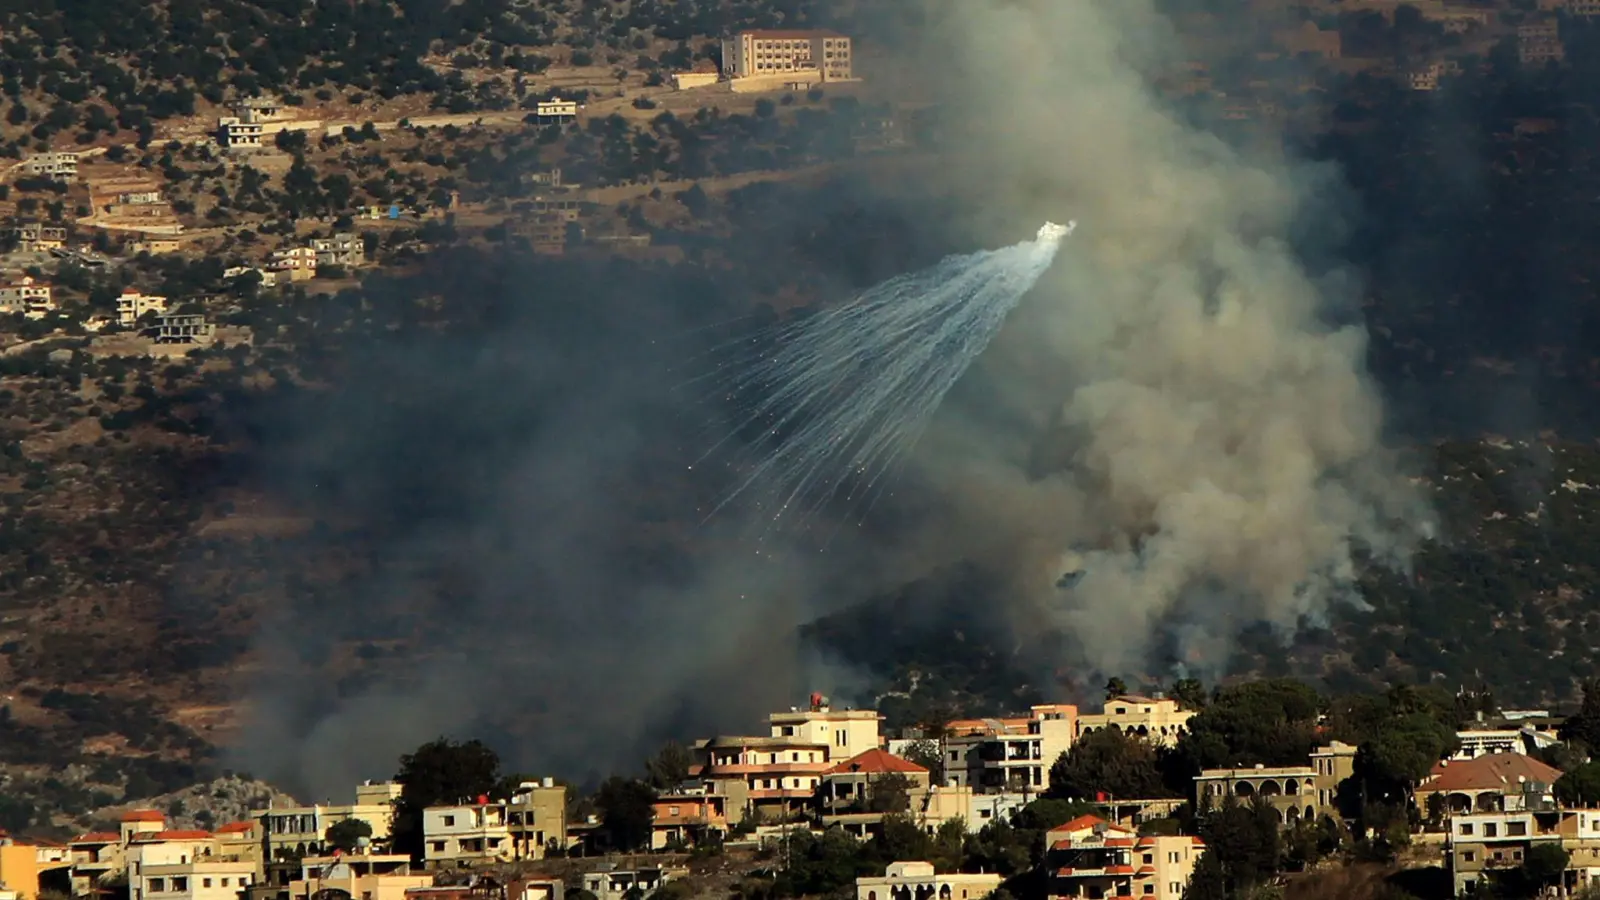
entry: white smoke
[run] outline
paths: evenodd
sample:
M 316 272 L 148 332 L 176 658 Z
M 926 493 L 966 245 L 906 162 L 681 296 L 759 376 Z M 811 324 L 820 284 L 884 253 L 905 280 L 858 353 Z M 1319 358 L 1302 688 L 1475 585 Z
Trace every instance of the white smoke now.
M 1263 620 L 1288 629 L 1353 595 L 1352 543 L 1364 544 L 1379 560 L 1401 566 L 1432 525 L 1429 511 L 1382 441 L 1382 399 L 1364 371 L 1365 335 L 1361 327 L 1325 325 L 1328 312 L 1349 299 L 1320 286 L 1302 267 L 1286 241 L 1312 192 L 1328 184 L 1328 175 L 1265 152 L 1248 155 L 1180 120 L 1150 87 L 1153 74 L 1181 69 L 1185 55 L 1172 29 L 1146 0 L 952 0 L 931 4 L 940 37 L 931 67 L 967 125 L 962 179 L 1008 219 L 1071 214 L 1083 222 L 1053 273 L 1015 315 L 986 362 L 1002 393 L 998 406 L 1028 424 L 1008 431 L 953 415 L 940 424 L 923 456 L 936 480 L 947 486 L 967 528 L 937 536 L 947 549 L 1005 559 L 1041 612 L 1077 639 L 1088 663 L 1112 673 L 1139 671 L 1163 636 L 1184 646 L 1191 667 L 1220 667 L 1230 637 L 1242 625 Z

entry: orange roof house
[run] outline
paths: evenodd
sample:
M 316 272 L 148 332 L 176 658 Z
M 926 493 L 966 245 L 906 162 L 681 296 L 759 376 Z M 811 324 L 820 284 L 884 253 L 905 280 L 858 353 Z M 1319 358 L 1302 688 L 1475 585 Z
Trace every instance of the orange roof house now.
M 1466 760 L 1448 760 L 1437 763 L 1415 792 L 1417 804 L 1425 811 L 1434 796 L 1443 797 L 1448 809 L 1455 812 L 1489 812 L 1517 808 L 1531 799 L 1537 801 L 1547 798 L 1554 783 L 1564 773 L 1536 759 L 1519 753 L 1493 753 Z
M 911 776 L 920 775 L 925 777 L 929 776 L 929 769 L 879 748 L 874 748 L 863 752 L 847 760 L 842 761 L 824 772 L 824 776 L 838 774 L 860 773 L 865 774 L 879 774 L 896 773 Z

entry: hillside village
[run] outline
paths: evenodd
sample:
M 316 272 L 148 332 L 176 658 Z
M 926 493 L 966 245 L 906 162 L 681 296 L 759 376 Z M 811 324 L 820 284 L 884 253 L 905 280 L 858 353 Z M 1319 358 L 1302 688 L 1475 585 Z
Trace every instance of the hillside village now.
M 1310 878 L 1340 853 L 1404 847 L 1402 865 L 1430 868 L 1449 880 L 1443 896 L 1587 896 L 1600 872 L 1600 763 L 1580 762 L 1584 738 L 1600 731 L 1600 692 L 1589 694 L 1580 713 L 1563 719 L 1540 710 L 1482 711 L 1482 695 L 1462 694 L 1458 711 L 1480 706 L 1415 782 L 1402 784 L 1404 810 L 1383 829 L 1368 819 L 1385 736 L 1412 726 L 1396 725 L 1360 747 L 1329 738 L 1291 765 L 1247 762 L 1197 771 L 1183 796 L 1128 792 L 1130 763 L 1109 756 L 1173 753 L 1210 719 L 1234 717 L 1267 697 L 1293 705 L 1293 687 L 1258 683 L 1217 692 L 1211 701 L 1112 692 L 1097 713 L 1068 704 L 1038 705 L 1022 716 L 932 723 L 889 738 L 876 711 L 835 707 L 815 693 L 805 706 L 770 714 L 766 735 L 715 737 L 668 749 L 649 764 L 649 782 L 612 778 L 588 804 L 552 778 L 503 777 L 495 788 L 410 809 L 423 779 L 459 780 L 467 770 L 492 777 L 483 746 L 439 741 L 402 760 L 401 780 L 354 784 L 347 802 L 269 806 L 211 829 L 178 828 L 161 809 L 131 809 L 106 828 L 58 842 L 7 837 L 0 846 L 0 880 L 7 900 L 94 896 L 149 900 L 397 900 L 755 896 L 752 885 L 717 884 L 707 862 L 789 872 L 830 842 L 902 852 L 921 846 L 928 856 L 891 859 L 846 883 L 792 882 L 775 896 L 852 891 L 859 900 L 1005 898 L 1220 897 L 1244 886 L 1240 837 L 1216 824 L 1230 817 L 1288 847 L 1311 840 L 1291 871 Z M 1031 827 L 1021 860 L 984 864 L 981 846 Z M 1404 717 L 1426 716 L 1427 695 L 1396 688 L 1385 701 Z M 1339 733 L 1354 706 L 1318 714 L 1310 734 Z M 1286 735 L 1304 724 L 1280 719 L 1265 725 Z M 1566 760 L 1566 774 L 1545 759 Z M 422 759 L 439 765 L 425 777 Z

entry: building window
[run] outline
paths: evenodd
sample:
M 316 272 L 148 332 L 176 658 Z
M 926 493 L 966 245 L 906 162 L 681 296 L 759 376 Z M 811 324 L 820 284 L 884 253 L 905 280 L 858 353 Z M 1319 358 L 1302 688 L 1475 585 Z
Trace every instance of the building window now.
M 172 888 L 174 892 L 186 892 L 188 889 L 188 877 L 174 877 L 172 883 Z
M 1485 837 L 1496 837 L 1498 833 L 1497 823 L 1485 823 L 1484 834 Z
M 165 878 L 151 878 L 149 881 L 149 891 L 153 893 L 160 893 L 165 891 Z
M 1143 886 L 1142 893 L 1145 895 L 1153 895 L 1155 892 L 1155 888 L 1153 884 L 1148 884 L 1148 883 Z
M 848 742 L 848 733 L 842 729 L 835 733 L 835 740 L 836 746 L 845 747 Z
M 441 841 L 434 841 L 432 844 L 433 851 L 437 853 L 443 853 L 445 849 L 445 842 Z
M 212 879 L 208 877 L 202 878 L 202 888 L 212 888 Z
M 1527 823 L 1518 821 L 1520 822 L 1512 822 L 1508 823 L 1508 836 L 1526 836 L 1527 832 Z
M 1459 834 L 1466 836 L 1474 835 L 1474 826 L 1470 823 L 1464 823 L 1459 826 Z
M 1475 861 L 1475 851 L 1463 851 L 1462 856 L 1463 862 L 1470 863 Z
M 1153 864 L 1153 854 L 1147 853 L 1142 855 L 1142 862 L 1147 865 Z
M 453 827 L 455 824 L 455 816 L 451 815 L 445 815 L 443 818 L 443 825 L 446 827 Z
M 1176 895 L 1181 895 L 1182 891 L 1182 884 L 1179 882 L 1169 882 L 1169 894 Z
M 1176 863 L 1180 862 L 1180 854 L 1177 852 L 1168 852 L 1168 859 L 1169 863 Z

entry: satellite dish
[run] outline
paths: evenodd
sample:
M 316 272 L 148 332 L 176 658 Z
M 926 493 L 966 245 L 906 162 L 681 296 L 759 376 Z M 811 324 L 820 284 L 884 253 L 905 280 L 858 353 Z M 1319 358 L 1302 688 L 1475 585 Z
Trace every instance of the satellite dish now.
M 355 844 L 356 848 L 364 849 L 370 847 L 371 843 L 371 838 L 367 836 L 361 836 L 356 839 Z

